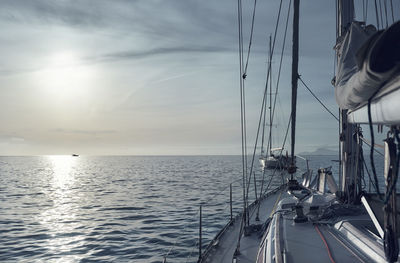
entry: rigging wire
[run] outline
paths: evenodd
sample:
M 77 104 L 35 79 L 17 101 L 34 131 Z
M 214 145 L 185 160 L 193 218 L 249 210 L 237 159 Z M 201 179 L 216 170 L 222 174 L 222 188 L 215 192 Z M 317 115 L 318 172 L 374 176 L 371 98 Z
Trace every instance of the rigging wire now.
M 336 42 L 338 38 L 338 13 L 339 15 L 338 9 L 339 1 L 336 1 L 335 8 L 335 12 L 336 24 L 335 22 L 336 26 Z
M 266 106 L 264 105 L 263 119 L 263 123 L 262 126 L 263 124 L 262 134 L 261 151 L 260 155 L 263 156 L 264 152 L 265 137 L 265 133 L 266 117 Z
M 394 17 L 393 2 L 394 1 L 390 0 L 391 8 L 392 21 L 394 24 L 395 18 Z
M 251 30 L 250 34 L 248 50 L 247 55 L 245 67 L 244 69 L 244 73 L 243 73 L 245 77 L 244 77 L 245 79 L 247 75 L 247 71 L 249 59 L 251 47 L 252 43 L 254 27 L 255 18 L 256 10 L 257 0 L 254 0 L 254 4 L 252 17 Z
M 253 170 L 254 164 L 254 162 L 259 135 L 262 117 L 263 111 L 263 105 L 262 107 L 258 124 L 257 133 L 255 143 L 253 150 L 252 160 L 251 163 L 250 169 L 250 173 L 251 175 Z M 272 59 L 275 46 L 276 37 L 278 29 L 280 18 L 283 0 L 280 1 L 279 9 L 275 26 L 275 30 L 274 35 L 272 49 L 270 57 L 270 61 Z M 262 105 L 266 104 L 265 103 L 267 92 L 268 82 L 270 74 L 270 70 L 268 70 L 267 77 L 266 85 L 263 98 Z M 248 195 L 250 182 L 249 177 L 248 180 L 246 194 L 246 200 L 248 199 Z
M 380 28 L 379 17 L 377 4 L 377 0 L 374 0 L 375 6 L 376 19 L 377 27 L 378 31 Z
M 285 135 L 282 146 L 280 152 L 279 156 L 282 156 L 282 153 L 283 149 L 285 146 L 288 135 L 288 134 L 290 127 L 291 121 L 292 119 L 290 115 L 289 119 Z M 264 189 L 264 193 L 262 189 L 261 188 L 260 195 L 260 199 L 261 197 L 261 193 L 265 194 L 267 192 L 270 185 L 276 173 L 277 167 L 276 167 L 273 173 L 265 190 Z
M 382 28 L 384 27 L 383 24 L 384 24 L 383 19 L 382 4 L 381 0 L 379 0 L 379 9 L 381 22 Z
M 365 0 L 362 0 L 362 7 L 363 19 L 364 23 L 366 21 L 365 14 Z
M 361 161 L 362 160 L 361 155 L 363 155 L 362 140 L 361 141 L 362 135 L 363 137 L 361 127 L 358 126 L 354 135 L 355 137 L 356 142 L 357 146 L 355 152 L 354 160 L 355 162 L 355 174 L 360 176 L 354 176 L 353 181 L 353 200 L 357 200 L 357 199 L 361 193 L 362 189 L 362 184 L 363 180 L 365 183 L 364 176 L 363 167 Z
M 269 48 L 268 63 L 269 77 L 270 97 L 270 102 L 271 100 L 272 82 L 272 66 L 271 47 L 272 37 L 270 34 L 269 39 Z M 270 129 L 268 140 L 266 150 L 267 148 L 267 152 L 265 156 L 266 157 L 272 153 L 270 152 L 271 146 L 271 133 L 272 129 L 271 112 L 271 108 L 268 109 L 270 109 L 269 125 L 270 127 L 269 131 Z M 264 119 L 266 118 L 267 100 L 265 100 L 264 103 L 265 103 L 264 108 Z M 263 135 L 261 136 L 264 136 L 265 124 L 263 127 Z M 270 103 L 270 107 L 271 107 L 271 102 Z M 264 137 L 261 139 L 264 140 Z M 268 89 L 267 85 L 266 88 L 267 89 Z M 268 83 L 265 84 L 268 85 Z
M 287 15 L 283 41 L 279 67 L 278 72 L 277 82 L 276 84 L 275 93 L 274 104 L 272 114 L 272 119 L 270 125 L 272 125 L 274 119 L 275 113 L 274 115 L 276 105 L 278 89 L 279 85 L 280 78 L 283 59 L 283 55 L 284 53 L 286 40 L 288 25 L 290 14 L 292 0 L 290 0 L 289 3 Z M 265 169 L 264 169 L 263 173 L 262 186 L 261 184 L 260 197 L 258 198 L 261 198 L 263 193 L 264 195 L 266 191 L 267 191 L 272 180 L 276 173 L 276 167 L 275 169 L 272 176 L 271 177 L 267 187 L 265 191 L 263 191 L 264 184 L 265 180 Z M 290 116 L 288 125 L 282 147 L 279 156 L 282 156 L 282 152 L 285 145 L 291 121 L 291 116 Z M 257 212 L 259 209 L 259 205 L 261 204 L 258 204 L 258 208 Z
M 370 147 L 371 147 L 371 143 L 366 139 L 363 137 L 361 137 L 361 139 L 364 143 Z M 374 147 L 374 151 L 379 154 L 379 155 L 384 156 L 384 154 L 376 149 Z M 376 147 L 384 148 L 384 146 L 377 144 L 373 145 Z
M 245 177 L 247 182 L 247 178 L 251 179 L 251 173 L 250 175 L 248 174 L 247 145 L 247 135 L 246 106 L 245 85 L 245 81 L 246 77 L 243 72 L 243 60 L 244 62 L 243 55 L 244 51 L 243 42 L 243 18 L 242 11 L 243 13 L 242 5 L 242 1 L 240 1 L 240 7 L 241 13 L 240 17 L 241 23 L 241 44 L 242 50 L 241 48 L 242 64 L 242 76 L 243 90 L 242 88 L 243 96 L 243 123 L 244 151 L 245 171 Z M 247 198 L 245 200 L 246 214 L 247 212 L 248 201 Z
M 362 0 L 363 21 L 366 23 L 367 22 L 368 12 L 368 0 Z
M 336 28 L 336 32 L 335 30 L 336 36 L 336 37 L 335 41 L 338 41 L 339 32 L 338 31 L 338 14 L 339 16 L 338 9 L 339 1 L 336 1 L 335 8 L 335 14 L 336 22 L 335 20 Z M 336 70 L 338 61 L 337 60 L 336 53 L 334 50 L 333 55 L 333 79 L 337 78 L 336 77 Z M 339 187 L 341 187 L 342 183 L 342 164 L 340 161 L 339 170 Z M 339 124 L 337 128 L 338 128 L 338 136 L 340 136 L 341 132 L 341 128 L 340 130 L 341 124 L 341 111 L 339 107 L 338 111 L 339 115 Z M 339 160 L 342 160 L 342 149 L 340 140 L 338 140 L 338 150 Z
M 305 83 L 299 74 L 298 78 L 305 87 L 318 102 L 324 107 L 326 111 L 332 115 L 338 122 L 339 120 L 339 118 L 334 115 L 323 103 L 311 90 Z
M 372 124 L 371 109 L 371 102 L 373 95 L 368 101 L 368 116 L 369 124 L 371 139 L 370 158 L 372 173 L 373 171 L 374 182 L 376 186 L 376 190 L 379 197 L 381 196 L 380 193 L 378 180 L 377 176 L 376 171 L 374 160 L 374 148 L 375 144 L 374 137 L 374 133 Z
M 242 160 L 242 174 L 243 186 L 242 184 L 243 190 L 243 198 L 244 212 L 246 207 L 245 190 L 246 189 L 245 184 L 247 180 L 247 161 L 246 152 L 245 148 L 246 148 L 245 134 L 244 129 L 245 131 L 244 118 L 244 96 L 243 92 L 244 88 L 243 71 L 243 47 L 242 24 L 242 9 L 241 0 L 238 0 L 238 28 L 239 60 L 239 64 L 240 74 L 239 78 L 240 82 L 240 96 L 241 118 L 241 128 Z M 245 213 L 242 215 L 245 216 Z
M 388 21 L 387 6 L 387 0 L 384 0 L 384 10 L 385 14 L 386 28 L 388 27 Z
M 371 145 L 370 141 L 369 141 L 366 139 L 362 137 L 363 142 L 364 142 L 370 146 Z M 378 147 L 384 149 L 384 145 L 376 144 L 375 142 L 375 147 Z M 383 157 L 383 154 L 381 152 L 377 151 L 377 153 L 381 154 Z
M 245 184 L 247 180 L 247 160 L 245 154 L 245 149 L 244 128 L 244 116 L 243 111 L 244 106 L 243 99 L 244 101 L 243 91 L 244 87 L 243 62 L 243 48 L 242 25 L 242 7 L 241 0 L 237 0 L 237 8 L 238 30 L 238 44 L 239 48 L 238 52 L 239 58 L 239 70 L 240 92 L 241 124 L 241 136 L 242 172 L 242 177 L 243 185 L 242 183 L 243 190 L 242 188 L 243 194 L 243 211 L 241 223 L 245 220 L 246 211 L 246 207 L 245 190 L 246 189 Z M 242 233 L 242 229 L 240 229 L 237 246 L 236 250 L 238 251 L 240 246 L 240 241 Z
M 279 66 L 277 79 L 275 91 L 274 106 L 273 105 L 272 117 L 271 126 L 274 119 L 276 106 L 277 97 L 280 80 L 282 64 L 283 64 L 283 55 L 284 53 L 286 40 L 287 32 L 289 21 L 292 0 L 290 0 L 286 19 L 286 23 L 285 28 L 281 54 Z
M 245 82 L 246 76 L 244 72 L 243 74 L 243 55 L 244 51 L 243 42 L 243 18 L 242 11 L 243 13 L 242 5 L 242 1 L 240 0 L 240 8 L 241 12 L 240 16 L 241 26 L 241 53 L 242 59 L 241 57 L 242 63 L 242 76 L 243 90 L 242 88 L 243 96 L 243 124 L 244 150 L 245 170 L 245 174 L 246 180 L 247 182 L 247 177 L 249 177 L 250 180 L 251 178 L 251 172 L 248 176 L 248 168 L 247 153 L 247 134 L 246 113 L 246 105 L 245 86 Z M 245 200 L 245 204 L 246 208 L 248 206 L 247 199 Z
M 361 156 L 362 160 L 364 164 L 365 169 L 367 172 L 369 179 L 370 184 L 372 184 L 375 189 L 376 192 L 377 187 L 372 179 L 374 179 L 371 176 L 370 172 L 363 156 Z
M 362 193 L 366 188 L 367 184 L 365 180 L 365 172 L 363 168 L 364 167 L 363 164 L 364 160 L 363 155 L 364 155 L 364 151 L 361 144 L 361 147 L 359 149 L 359 158 L 357 164 L 358 165 L 360 165 L 360 175 L 361 181 L 360 183 L 361 187 L 359 193 Z M 362 136 L 359 136 L 359 140 L 361 137 Z

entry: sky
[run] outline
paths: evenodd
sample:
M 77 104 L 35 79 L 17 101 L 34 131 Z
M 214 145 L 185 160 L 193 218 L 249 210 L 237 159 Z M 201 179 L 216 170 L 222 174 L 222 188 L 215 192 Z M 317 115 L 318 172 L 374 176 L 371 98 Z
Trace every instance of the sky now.
M 84 155 L 186 155 L 241 154 L 239 75 L 237 19 L 237 2 L 233 0 L 116 0 L 112 1 L 96 0 L 19 1 L 3 0 L 0 4 L 0 52 L 2 56 L 0 63 L 0 155 L 37 155 L 78 153 Z M 331 80 L 334 74 L 335 1 L 301 1 L 300 20 L 300 55 L 299 74 L 320 99 L 336 114 L 337 110 Z M 246 107 L 248 152 L 253 149 L 265 83 L 269 35 L 273 34 L 279 2 L 270 0 L 257 3 L 254 35 L 246 82 Z M 296 152 L 312 151 L 318 148 L 337 148 L 338 124 L 299 83 Z M 290 111 L 291 28 L 289 29 L 283 59 L 282 72 L 278 94 L 278 111 L 274 128 L 274 147 L 280 147 Z M 288 1 L 284 1 L 276 43 L 272 79 L 276 82 Z M 253 1 L 243 0 L 244 46 L 248 47 Z

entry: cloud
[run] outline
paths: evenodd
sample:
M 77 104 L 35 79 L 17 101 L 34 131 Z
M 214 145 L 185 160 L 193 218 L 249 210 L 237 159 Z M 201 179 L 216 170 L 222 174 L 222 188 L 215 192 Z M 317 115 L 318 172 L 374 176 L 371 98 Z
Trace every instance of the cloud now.
M 10 62 L 0 66 L 0 75 L 4 76 L 11 75 L 29 73 L 41 70 L 45 67 L 42 60 L 48 54 L 56 52 L 60 49 L 82 50 L 81 62 L 83 65 L 95 63 L 102 63 L 133 59 L 141 59 L 166 55 L 211 53 L 226 52 L 236 52 L 237 45 L 235 41 L 236 31 L 232 25 L 235 21 L 235 5 L 227 1 L 216 3 L 210 2 L 202 4 L 191 0 L 184 1 L 178 0 L 160 1 L 154 0 L 122 1 L 107 1 L 99 0 L 71 1 L 67 0 L 51 1 L 16 1 L 6 0 L 1 2 L 0 21 L 6 25 L 1 31 L 5 35 L 9 35 L 6 39 L 5 49 L 10 50 L 5 55 L 5 60 Z M 261 50 L 254 46 L 254 51 Z
M 17 1 L 2 1 L 2 10 L 0 13 L 0 17 L 9 22 L 30 23 L 34 22 L 45 23 L 58 23 L 67 24 L 73 26 L 86 26 L 93 25 L 100 26 L 103 22 L 101 9 L 98 9 L 94 6 L 90 6 L 89 0 L 85 2 L 81 1 L 77 1 L 73 4 L 69 1 Z
M 53 132 L 65 134 L 74 134 L 89 135 L 94 136 L 98 135 L 111 134 L 117 133 L 117 131 L 115 130 L 85 130 L 67 129 L 58 128 L 50 131 L 51 132 Z
M 95 64 L 100 63 L 106 63 L 118 61 L 138 59 L 145 59 L 150 57 L 167 55 L 188 54 L 210 53 L 233 52 L 229 47 L 211 46 L 176 46 L 174 47 L 164 47 L 149 49 L 141 49 L 120 51 L 101 54 L 94 56 L 86 56 L 81 58 L 77 63 L 71 66 L 78 66 Z M 46 69 L 46 66 L 36 66 L 38 67 L 24 68 L 20 68 L 0 69 L 0 76 L 5 76 L 10 75 L 30 73 L 35 72 Z
M 178 54 L 181 53 L 185 54 L 189 53 L 193 54 L 194 53 L 206 53 L 223 52 L 227 52 L 232 51 L 231 49 L 226 47 L 210 46 L 178 46 L 174 47 L 166 47 L 150 49 L 138 50 L 132 50 L 117 52 L 110 53 L 97 56 L 93 57 L 88 57 L 84 58 L 85 61 L 92 62 L 107 62 L 123 60 L 150 57 L 160 55 Z
M 5 143 L 3 142 L 15 144 L 21 144 L 26 142 L 24 141 L 26 141 L 24 137 L 19 136 L 15 134 L 2 134 L 4 135 L 0 135 L 0 142 Z
M 174 143 L 193 145 L 193 141 L 200 145 L 217 145 L 225 140 L 231 144 L 240 145 L 238 126 L 238 97 L 237 18 L 235 1 L 161 0 L 42 0 L 26 1 L 2 0 L 0 12 L 0 48 L 3 57 L 0 66 L 2 93 L 0 100 L 7 107 L 0 117 L 4 125 L 3 129 L 15 129 L 20 133 L 8 132 L 10 142 L 13 138 L 24 138 L 27 144 L 34 142 L 35 146 L 48 145 L 50 150 L 55 144 L 69 149 L 70 145 L 95 148 L 109 143 L 119 147 L 135 147 L 131 141 L 144 145 L 158 145 L 152 150 L 167 149 Z M 300 23 L 300 73 L 313 91 L 330 109 L 335 109 L 333 90 L 330 85 L 333 72 L 332 47 L 335 42 L 335 27 L 334 2 L 314 1 L 304 1 L 301 6 Z M 246 89 L 249 136 L 255 135 L 258 117 L 265 77 L 266 59 L 268 52 L 268 36 L 273 33 L 279 2 L 263 1 L 257 3 L 256 21 Z M 54 110 L 48 110 L 58 103 L 41 84 L 47 84 L 45 74 L 27 74 L 51 67 L 51 55 L 70 50 L 76 55 L 76 66 L 91 66 L 86 81 L 78 91 L 83 95 L 77 100 L 64 99 L 70 103 Z M 306 147 L 307 143 L 321 144 L 337 140 L 336 123 L 299 84 L 298 144 L 296 148 Z M 291 52 L 291 18 L 289 27 L 282 71 L 280 94 L 285 110 L 289 104 Z M 281 15 L 273 68 L 277 70 L 281 49 L 285 18 L 289 1 L 285 2 Z M 252 4 L 245 4 L 243 14 L 244 48 L 247 52 L 251 24 Z M 101 113 L 93 113 L 93 109 L 102 109 Z M 21 131 L 30 126 L 34 131 Z M 45 104 L 48 99 L 52 104 Z M 10 152 L 16 147 L 9 147 Z
M 216 25 L 231 25 L 228 21 L 234 19 L 235 9 L 235 4 L 228 1 L 224 3 L 215 3 L 211 2 L 199 4 L 197 1 L 185 0 L 186 1 L 176 0 L 161 1 L 155 0 L 115 0 L 111 1 L 101 0 L 68 0 L 48 1 L 44 0 L 30 1 L 25 1 L 3 0 L 1 3 L 0 18 L 10 22 L 23 23 L 57 24 L 87 29 L 94 28 L 122 28 L 129 29 L 136 28 L 148 33 L 153 32 L 161 33 L 163 35 L 173 33 L 172 31 L 183 31 L 188 32 L 192 26 L 204 27 L 209 30 L 216 30 L 223 27 L 216 27 Z M 232 7 L 228 8 L 224 8 L 227 4 Z

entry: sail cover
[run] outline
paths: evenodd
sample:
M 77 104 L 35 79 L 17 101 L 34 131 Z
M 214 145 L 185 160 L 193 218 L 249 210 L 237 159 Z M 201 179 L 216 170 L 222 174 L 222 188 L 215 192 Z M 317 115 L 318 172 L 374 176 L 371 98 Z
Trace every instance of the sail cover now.
M 336 46 L 339 58 L 338 65 L 338 69 L 335 81 L 335 94 L 337 103 L 341 109 L 353 109 L 366 102 L 388 81 L 399 73 L 400 64 L 400 21 L 394 24 L 386 30 L 378 31 L 372 26 L 363 26 L 361 23 L 353 22 L 345 36 Z

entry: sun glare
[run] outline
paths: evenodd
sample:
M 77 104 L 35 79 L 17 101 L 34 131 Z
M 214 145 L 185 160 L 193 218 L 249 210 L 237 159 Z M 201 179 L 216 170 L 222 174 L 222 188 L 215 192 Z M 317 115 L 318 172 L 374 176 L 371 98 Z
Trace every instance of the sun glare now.
M 61 52 L 59 53 L 54 54 L 49 58 L 50 63 L 49 67 L 53 68 L 62 67 L 70 67 L 75 65 L 78 63 L 78 59 L 76 55 L 72 52 Z
M 46 99 L 50 97 L 52 102 L 59 106 L 63 106 L 67 102 L 83 100 L 87 98 L 89 91 L 93 84 L 93 67 L 83 64 L 79 57 L 74 52 L 59 52 L 48 57 L 46 67 L 35 75 L 36 79 L 36 82 L 44 93 L 44 98 Z
M 78 210 L 77 205 L 79 203 L 80 197 L 75 190 L 78 184 L 74 170 L 79 160 L 71 156 L 63 155 L 57 156 L 48 156 L 49 163 L 53 173 L 46 192 L 48 194 L 48 198 L 52 201 L 52 205 L 48 206 L 41 212 L 39 221 L 46 227 L 47 233 L 53 237 L 45 240 L 44 240 L 46 248 L 49 250 L 49 253 L 60 253 L 60 259 L 56 262 L 76 262 L 81 259 L 81 255 L 71 255 L 70 251 L 76 248 L 77 244 L 81 245 L 84 241 L 82 235 L 70 235 L 71 232 L 82 227 L 81 222 L 77 218 L 76 211 Z
M 72 178 L 71 170 L 75 164 L 76 160 L 74 157 L 66 155 L 58 155 L 54 156 L 50 156 L 48 157 L 53 167 L 54 177 L 54 181 L 57 186 L 62 187 L 66 184 L 70 182 Z

